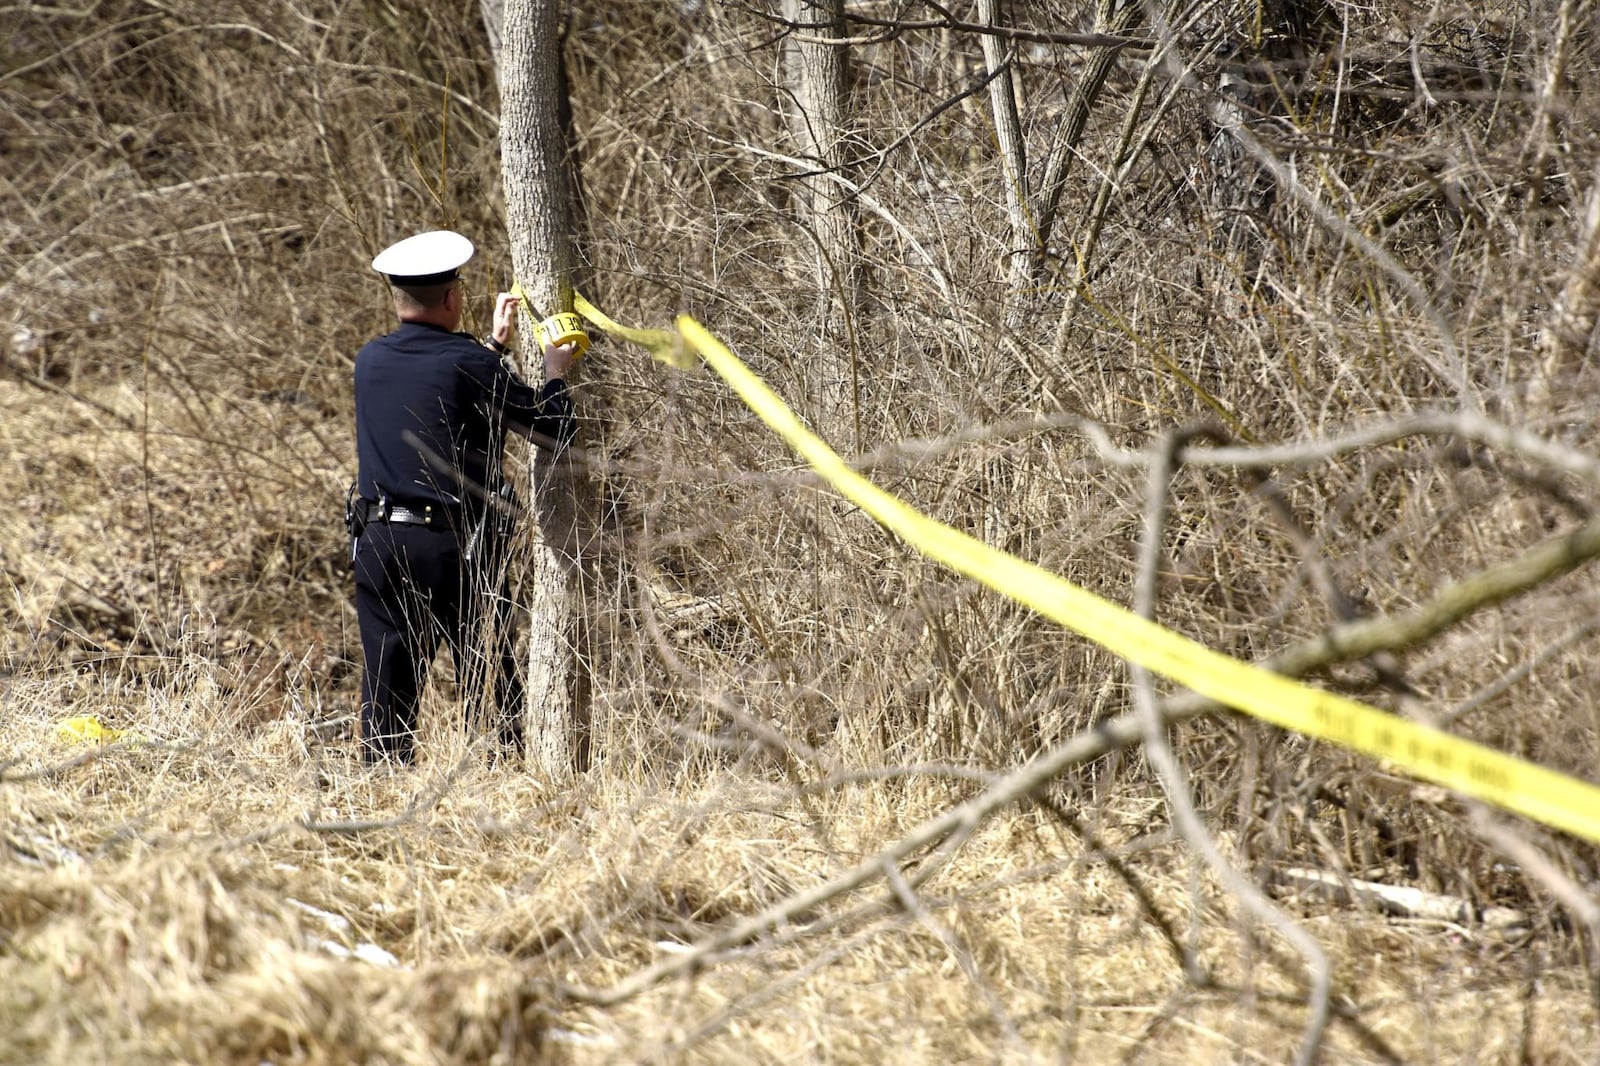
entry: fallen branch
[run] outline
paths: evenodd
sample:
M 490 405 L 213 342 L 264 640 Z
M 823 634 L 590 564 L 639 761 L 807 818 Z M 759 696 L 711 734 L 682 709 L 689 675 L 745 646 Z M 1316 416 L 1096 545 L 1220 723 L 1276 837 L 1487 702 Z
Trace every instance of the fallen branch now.
M 1385 914 L 1410 919 L 1426 919 L 1507 931 L 1527 928 L 1531 923 L 1527 913 L 1514 908 L 1477 905 L 1467 900 L 1414 888 L 1353 879 L 1339 874 L 1305 867 L 1287 867 L 1273 871 L 1271 882 L 1281 895 L 1299 895 L 1347 906 L 1371 907 Z

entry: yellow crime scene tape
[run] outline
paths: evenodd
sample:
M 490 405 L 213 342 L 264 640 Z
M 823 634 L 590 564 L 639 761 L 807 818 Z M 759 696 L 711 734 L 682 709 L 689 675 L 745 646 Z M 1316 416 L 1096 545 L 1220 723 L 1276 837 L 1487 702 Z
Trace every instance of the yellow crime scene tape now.
M 1600 787 L 1431 727 L 1421 725 L 1226 656 L 1144 618 L 1042 568 L 1001 551 L 925 515 L 853 471 L 836 452 L 803 425 L 785 403 L 726 346 L 691 316 L 678 316 L 675 330 L 622 327 L 578 295 L 575 311 L 607 333 L 647 348 L 654 358 L 684 370 L 693 366 L 696 352 L 740 396 L 744 403 L 806 460 L 826 482 L 920 552 L 1034 610 L 1123 658 L 1222 704 L 1282 728 L 1390 762 L 1414 776 L 1600 844 Z
M 612 320 L 578 293 L 574 293 L 574 310 L 578 313 L 565 312 L 541 319 L 533 309 L 519 281 L 513 280 L 509 293 L 518 299 L 536 323 L 537 339 L 542 343 L 560 344 L 570 341 L 577 345 L 579 358 L 587 350 L 590 339 L 580 330 L 577 315 L 581 315 L 609 334 L 646 348 L 655 359 L 682 370 L 692 369 L 696 362 L 696 355 L 687 349 L 682 338 L 676 331 L 663 329 L 644 329 L 625 326 Z
M 58 738 L 68 743 L 91 744 L 109 744 L 125 741 L 137 743 L 143 742 L 143 737 L 132 731 L 107 727 L 101 721 L 98 715 L 90 715 L 70 717 L 57 724 Z

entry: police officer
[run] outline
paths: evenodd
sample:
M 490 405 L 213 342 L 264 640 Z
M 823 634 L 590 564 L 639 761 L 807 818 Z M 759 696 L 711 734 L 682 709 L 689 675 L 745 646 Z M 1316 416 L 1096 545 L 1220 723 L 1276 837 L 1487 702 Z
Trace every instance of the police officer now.
M 574 420 L 565 377 L 575 358 L 574 345 L 543 346 L 543 389 L 525 385 L 506 360 L 519 300 L 507 292 L 497 295 L 492 332 L 480 341 L 459 332 L 464 302 L 459 270 L 474 254 L 472 241 L 452 231 L 431 231 L 402 240 L 377 255 L 371 266 L 390 281 L 399 328 L 364 345 L 356 357 L 354 379 L 359 476 L 349 506 L 356 581 L 356 605 L 364 657 L 361 703 L 361 748 L 364 761 L 413 761 L 418 698 L 441 636 L 450 647 L 467 705 L 467 725 L 476 725 L 482 694 L 494 676 L 495 730 L 502 751 L 521 753 L 523 688 L 513 651 L 512 613 L 503 571 L 505 524 L 501 519 L 511 504 L 499 470 L 507 430 L 559 449 L 573 437 Z

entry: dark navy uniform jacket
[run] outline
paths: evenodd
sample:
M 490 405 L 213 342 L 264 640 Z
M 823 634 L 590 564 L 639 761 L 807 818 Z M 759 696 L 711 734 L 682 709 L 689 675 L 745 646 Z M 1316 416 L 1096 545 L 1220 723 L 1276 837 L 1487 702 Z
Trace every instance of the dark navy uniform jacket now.
M 449 515 L 480 511 L 483 491 L 495 492 L 506 431 L 526 436 L 537 434 L 563 444 L 571 440 L 576 426 L 565 382 L 553 379 L 538 392 L 515 376 L 497 355 L 469 336 L 424 323 L 406 322 L 393 332 L 369 342 L 357 354 L 354 375 L 360 496 L 420 511 L 428 505 Z

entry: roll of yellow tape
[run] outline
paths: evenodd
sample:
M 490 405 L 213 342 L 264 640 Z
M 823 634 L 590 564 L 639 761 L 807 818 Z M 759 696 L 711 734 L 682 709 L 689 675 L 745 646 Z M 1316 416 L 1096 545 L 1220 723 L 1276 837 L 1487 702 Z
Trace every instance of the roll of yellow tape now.
M 581 358 L 591 342 L 583 330 L 581 320 L 576 314 L 568 312 L 554 315 L 541 322 L 538 327 L 539 338 L 542 343 L 556 346 L 571 344 L 576 345 L 576 355 Z

